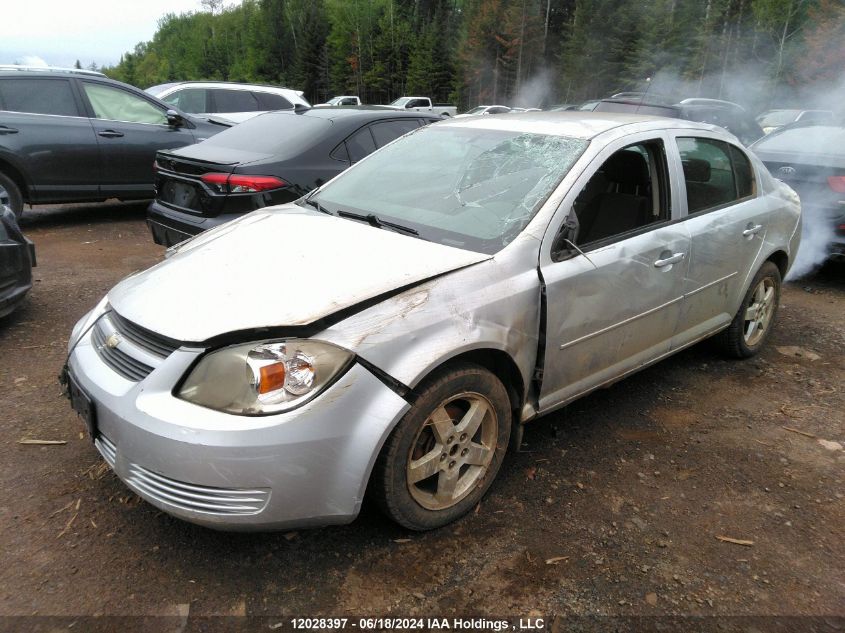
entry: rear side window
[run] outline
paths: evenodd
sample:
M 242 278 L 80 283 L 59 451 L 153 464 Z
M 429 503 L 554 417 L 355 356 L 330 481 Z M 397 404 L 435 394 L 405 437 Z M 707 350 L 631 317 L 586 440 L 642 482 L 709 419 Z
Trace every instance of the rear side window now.
M 354 163 L 362 159 L 377 149 L 371 133 L 369 127 L 365 127 L 354 134 L 347 139 L 346 143 L 350 160 Z
M 272 110 L 293 109 L 293 104 L 284 97 L 280 95 L 263 92 L 254 92 L 253 94 L 257 101 L 260 110 Z
M 84 82 L 84 89 L 94 111 L 96 118 L 101 119 L 127 122 L 164 125 L 167 121 L 164 112 L 145 99 L 121 89 L 99 84 Z
M 729 149 L 736 181 L 738 198 L 741 199 L 752 196 L 756 193 L 756 180 L 754 172 L 750 162 L 745 153 L 733 145 L 729 145 Z
M 0 80 L 0 101 L 4 110 L 11 111 L 50 115 L 73 116 L 80 116 L 70 83 L 68 79 L 16 78 Z
M 208 112 L 207 97 L 207 90 L 200 88 L 187 88 L 175 92 L 162 100 L 185 112 L 192 113 L 203 113 Z
M 371 126 L 373 136 L 378 147 L 381 147 L 401 136 L 419 127 L 418 119 L 407 119 L 403 120 L 385 121 L 376 123 Z
M 231 112 L 250 112 L 262 110 L 258 105 L 258 101 L 252 92 L 242 90 L 235 90 L 222 89 L 211 91 L 214 101 L 214 112 L 220 113 Z
M 688 210 L 690 214 L 721 206 L 738 199 L 737 188 L 728 144 L 717 140 L 702 138 L 678 137 L 677 142 L 681 157 L 687 194 Z

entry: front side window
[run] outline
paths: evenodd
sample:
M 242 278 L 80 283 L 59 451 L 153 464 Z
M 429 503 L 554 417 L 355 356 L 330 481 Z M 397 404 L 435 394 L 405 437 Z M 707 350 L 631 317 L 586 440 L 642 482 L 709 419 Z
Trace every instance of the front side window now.
M 80 116 L 77 106 L 69 80 L 65 79 L 41 78 L 5 78 L 0 81 L 0 108 L 10 111 L 39 114 L 69 116 Z
M 588 181 L 575 200 L 573 210 L 578 222 L 578 229 L 575 241 L 579 246 L 603 242 L 649 225 L 670 219 L 665 152 L 663 142 L 656 139 L 625 147 L 611 155 Z
M 187 88 L 173 92 L 162 100 L 184 112 L 197 114 L 208 112 L 207 99 L 207 90 L 200 88 Z
M 521 232 L 588 145 L 587 141 L 573 138 L 512 131 L 430 126 L 407 135 L 370 156 L 367 160 L 325 185 L 316 198 L 328 212 L 346 211 L 364 215 L 375 214 L 379 219 L 407 226 L 418 232 L 419 238 L 478 252 L 495 253 L 509 243 Z
M 251 112 L 260 110 L 256 97 L 250 91 L 240 90 L 221 89 L 212 91 L 214 102 L 214 112 L 218 113 L 235 112 Z
M 96 118 L 108 120 L 150 124 L 167 124 L 165 113 L 146 100 L 121 89 L 109 86 L 84 82 L 84 89 L 94 111 Z
M 283 96 L 271 93 L 263 92 L 254 92 L 253 95 L 257 99 L 259 110 L 282 110 L 293 109 L 293 105 Z
M 739 199 L 736 180 L 730 156 L 729 145 L 722 141 L 705 138 L 679 137 L 677 143 L 680 152 L 687 194 L 688 212 L 690 214 L 719 207 Z

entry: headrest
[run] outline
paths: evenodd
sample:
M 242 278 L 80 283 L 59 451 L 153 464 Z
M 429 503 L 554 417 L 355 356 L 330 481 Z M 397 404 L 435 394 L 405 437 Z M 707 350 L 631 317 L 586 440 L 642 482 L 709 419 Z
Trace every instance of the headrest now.
M 609 181 L 632 186 L 642 185 L 648 182 L 649 178 L 648 167 L 646 161 L 639 152 L 622 150 L 616 153 L 605 163 L 604 168 L 605 175 Z
M 710 181 L 711 175 L 711 167 L 709 162 L 702 159 L 688 158 L 682 160 L 684 174 L 687 181 L 702 183 L 706 183 Z

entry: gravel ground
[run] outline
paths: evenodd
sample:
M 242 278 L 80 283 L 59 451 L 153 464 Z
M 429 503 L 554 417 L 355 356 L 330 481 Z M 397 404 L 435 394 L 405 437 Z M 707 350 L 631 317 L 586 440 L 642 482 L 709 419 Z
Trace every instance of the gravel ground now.
M 763 354 L 749 361 L 725 361 L 703 343 L 531 425 L 526 430 L 523 452 L 511 454 L 491 492 L 474 513 L 451 527 L 424 534 L 409 533 L 388 522 L 369 504 L 349 526 L 268 534 L 218 533 L 175 520 L 136 498 L 105 466 L 56 384 L 71 327 L 119 278 L 161 260 L 163 249 L 153 244 L 143 222 L 144 204 L 49 206 L 28 211 L 23 229 L 36 243 L 39 264 L 34 288 L 23 307 L 0 322 L 0 480 L 0 616 L 185 615 L 499 615 L 736 615 L 844 616 L 845 608 L 845 519 L 843 509 L 845 333 L 845 268 L 831 265 L 810 278 L 785 285 L 778 324 Z M 65 445 L 39 446 L 19 444 L 25 438 L 67 441 Z

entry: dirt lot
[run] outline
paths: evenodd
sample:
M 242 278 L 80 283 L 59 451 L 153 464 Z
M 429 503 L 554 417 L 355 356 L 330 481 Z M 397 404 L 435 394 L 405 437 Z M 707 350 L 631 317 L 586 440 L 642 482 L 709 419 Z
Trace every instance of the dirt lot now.
M 23 229 L 37 244 L 36 284 L 25 306 L 0 322 L 0 478 L 0 615 L 192 614 L 271 615 L 361 614 L 620 615 L 845 615 L 845 515 L 843 477 L 845 461 L 845 268 L 829 267 L 812 278 L 786 285 L 777 329 L 761 357 L 747 362 L 725 361 L 702 344 L 527 427 L 522 453 L 511 454 L 491 492 L 475 513 L 451 527 L 427 534 L 408 533 L 388 522 L 369 505 L 352 525 L 287 533 L 241 535 L 214 532 L 172 519 L 136 498 L 106 468 L 56 384 L 71 327 L 119 278 L 160 260 L 163 249 L 153 244 L 143 223 L 144 204 L 50 207 L 30 212 Z M 20 445 L 22 438 L 66 440 L 65 446 Z M 746 545 L 723 541 L 720 536 L 754 543 Z

